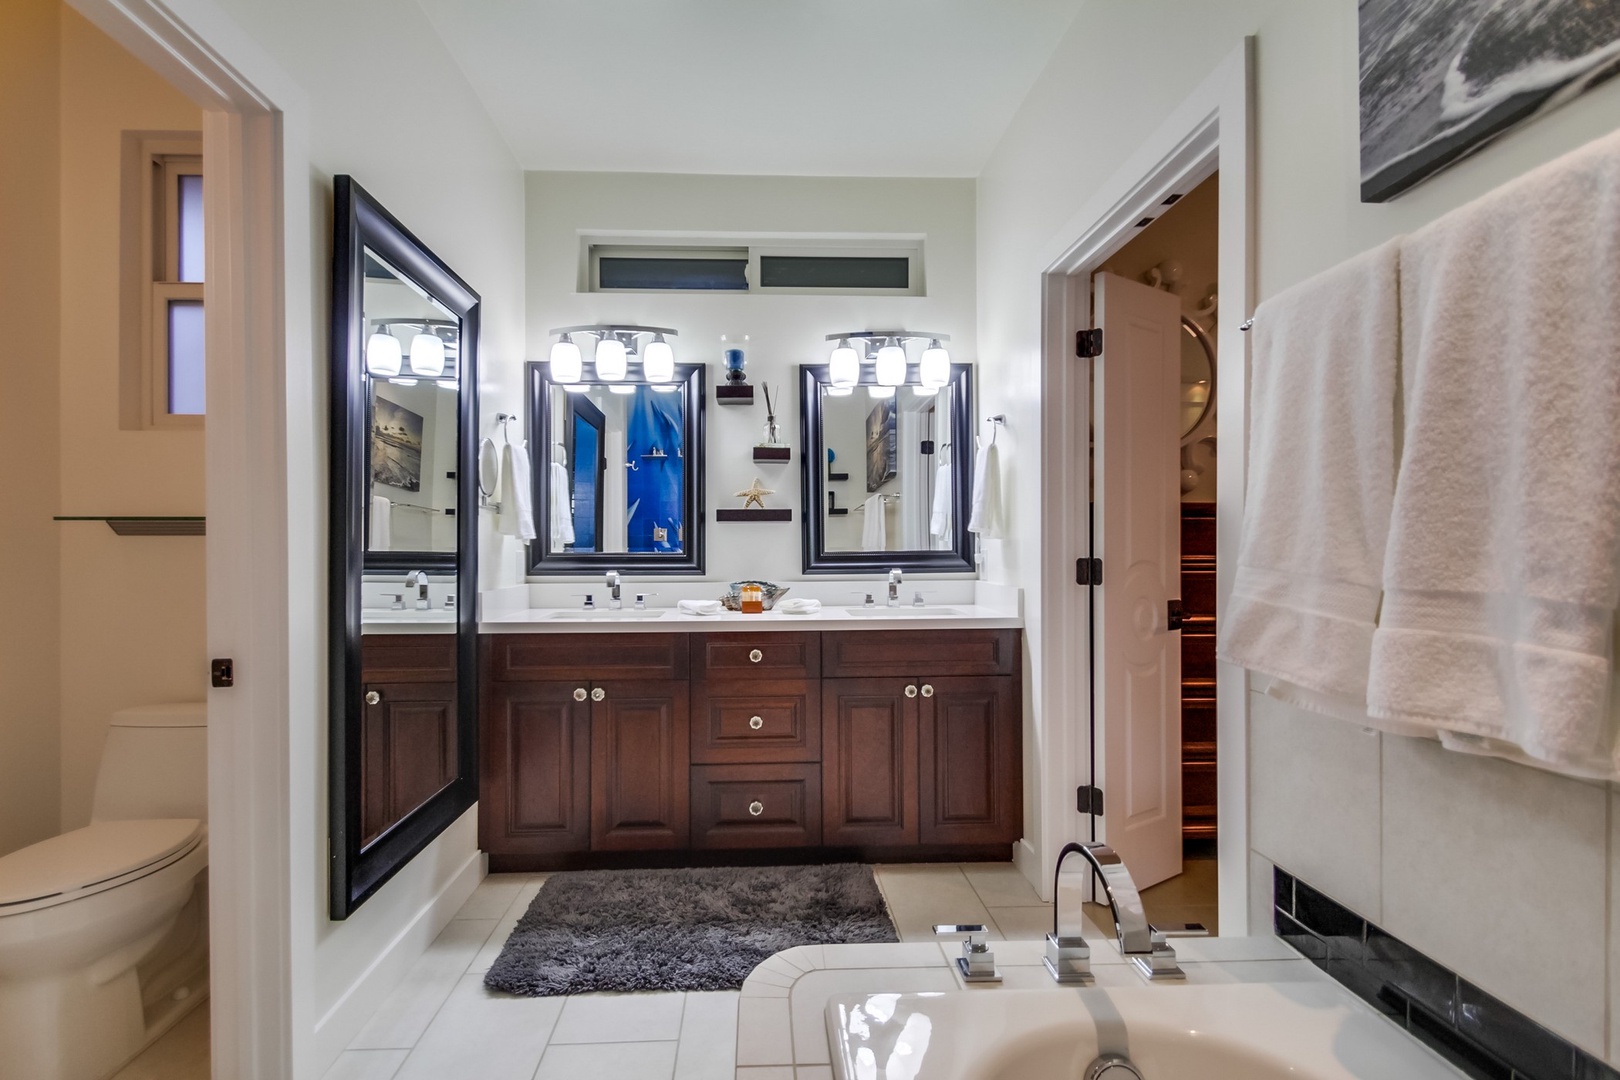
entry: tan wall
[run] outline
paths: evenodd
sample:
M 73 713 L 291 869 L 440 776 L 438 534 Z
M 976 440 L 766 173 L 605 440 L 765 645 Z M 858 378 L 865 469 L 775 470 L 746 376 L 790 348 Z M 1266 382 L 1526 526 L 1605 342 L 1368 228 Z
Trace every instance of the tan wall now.
M 201 130 L 201 110 L 72 9 L 60 5 L 61 123 L 60 501 L 61 513 L 80 515 L 135 514 L 183 515 L 204 513 L 204 451 L 202 430 L 120 430 L 119 422 L 120 151 L 125 130 Z M 204 540 L 190 537 L 119 537 L 100 522 L 60 524 L 61 602 L 60 722 L 62 827 L 75 828 L 89 821 L 95 775 L 110 713 L 120 707 L 201 698 L 206 694 Z
M 58 0 L 10 0 L 0 6 L 0 167 L 0 324 L 7 328 L 9 364 L 0 401 L 0 459 L 8 463 L 0 489 L 0 565 L 6 566 L 5 619 L 0 621 L 0 855 L 55 834 L 59 825 L 57 524 L 58 448 L 57 372 L 59 288 L 58 199 Z

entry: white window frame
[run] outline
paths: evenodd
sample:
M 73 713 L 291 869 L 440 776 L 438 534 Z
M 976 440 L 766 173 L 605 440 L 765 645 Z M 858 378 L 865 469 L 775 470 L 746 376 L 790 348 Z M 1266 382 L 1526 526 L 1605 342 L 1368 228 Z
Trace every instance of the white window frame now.
M 584 271 L 581 292 L 761 295 L 926 296 L 924 238 L 915 236 L 757 237 L 705 237 L 635 238 L 598 235 L 582 236 L 582 265 Z M 603 289 L 600 284 L 600 259 L 604 257 L 747 259 L 747 290 Z M 905 257 L 908 261 L 908 287 L 901 289 L 879 288 L 851 288 L 761 287 L 761 258 L 767 256 L 810 257 Z
M 136 429 L 198 429 L 204 425 L 204 414 L 177 414 L 169 411 L 169 304 L 175 300 L 205 302 L 205 283 L 179 281 L 178 179 L 181 175 L 203 175 L 201 132 L 127 132 L 124 141 L 123 257 L 121 261 L 123 308 L 121 354 L 121 427 Z

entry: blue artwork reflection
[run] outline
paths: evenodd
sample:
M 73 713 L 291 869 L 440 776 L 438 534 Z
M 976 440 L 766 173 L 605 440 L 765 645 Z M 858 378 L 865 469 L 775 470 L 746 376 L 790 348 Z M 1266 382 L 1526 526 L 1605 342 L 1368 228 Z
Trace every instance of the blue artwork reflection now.
M 626 459 L 627 477 L 626 506 L 627 550 L 632 553 L 665 553 L 681 551 L 684 537 L 683 502 L 685 465 L 682 441 L 682 394 L 662 393 L 644 385 L 636 387 L 628 412 Z

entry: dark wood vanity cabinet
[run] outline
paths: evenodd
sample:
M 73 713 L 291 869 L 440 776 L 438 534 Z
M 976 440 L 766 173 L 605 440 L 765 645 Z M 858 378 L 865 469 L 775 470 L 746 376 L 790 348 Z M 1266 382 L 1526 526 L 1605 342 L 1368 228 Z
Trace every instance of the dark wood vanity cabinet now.
M 362 701 L 360 763 L 361 845 L 368 844 L 456 778 L 458 762 L 455 639 L 452 635 L 395 634 L 369 634 L 362 637 Z
M 683 849 L 695 860 L 714 861 L 764 851 L 841 858 L 1002 858 L 1022 833 L 1021 704 L 1017 630 L 518 635 L 485 638 L 480 839 L 496 868 L 518 870 L 573 865 L 612 865 L 651 859 L 666 863 Z

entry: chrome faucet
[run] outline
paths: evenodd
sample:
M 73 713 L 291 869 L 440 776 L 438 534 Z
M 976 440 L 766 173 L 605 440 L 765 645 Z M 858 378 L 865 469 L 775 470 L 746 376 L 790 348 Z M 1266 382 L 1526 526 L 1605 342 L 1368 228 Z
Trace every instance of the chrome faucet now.
M 1059 983 L 1089 981 L 1089 950 L 1081 935 L 1082 919 L 1078 911 L 1080 896 L 1074 897 L 1072 918 L 1064 920 L 1064 861 L 1069 854 L 1080 854 L 1088 865 L 1084 874 L 1070 874 L 1071 890 L 1078 891 L 1093 872 L 1101 879 L 1114 919 L 1118 950 L 1150 980 L 1185 979 L 1185 974 L 1177 963 L 1175 951 L 1168 945 L 1165 934 L 1148 923 L 1140 894 L 1123 860 L 1107 844 L 1095 843 L 1068 843 L 1059 854 L 1054 880 L 1054 932 L 1047 937 L 1046 967 Z
M 900 593 L 899 588 L 903 581 L 902 569 L 894 568 L 888 572 L 888 586 L 887 607 L 900 607 Z
M 606 584 L 609 590 L 608 609 L 613 610 L 622 610 L 621 581 L 621 574 L 617 571 L 607 571 L 606 576 Z
M 418 595 L 416 603 L 416 610 L 430 610 L 429 591 L 429 579 L 426 571 L 418 570 L 409 573 L 404 581 L 407 589 L 413 586 L 418 587 Z

